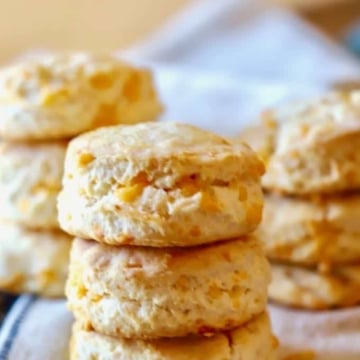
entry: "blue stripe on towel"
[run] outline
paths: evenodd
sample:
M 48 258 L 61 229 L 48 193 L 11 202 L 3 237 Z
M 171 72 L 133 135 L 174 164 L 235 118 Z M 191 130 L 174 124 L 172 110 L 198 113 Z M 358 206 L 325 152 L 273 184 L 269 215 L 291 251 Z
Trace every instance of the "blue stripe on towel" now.
M 36 299 L 36 296 L 29 295 L 25 299 L 21 308 L 17 311 L 19 311 L 16 318 L 13 321 L 4 342 L 2 347 L 0 350 L 0 360 L 7 360 L 11 349 L 15 339 L 18 333 L 22 323 L 31 307 Z

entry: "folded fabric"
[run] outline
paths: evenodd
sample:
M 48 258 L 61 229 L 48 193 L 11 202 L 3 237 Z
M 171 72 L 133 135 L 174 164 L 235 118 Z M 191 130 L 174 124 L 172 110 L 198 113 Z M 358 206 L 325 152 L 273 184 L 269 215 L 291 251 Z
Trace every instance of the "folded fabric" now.
M 72 318 L 71 313 L 67 312 L 64 300 L 50 300 L 38 298 L 30 295 L 23 295 L 15 303 L 7 317 L 2 327 L 0 334 L 0 360 L 10 359 L 17 360 L 64 360 L 68 359 L 68 353 L 70 330 L 72 322 Z
M 121 53 L 132 59 L 137 59 L 148 63 L 168 65 L 239 76 L 249 80 L 258 79 L 276 82 L 279 81 L 300 84 L 330 84 L 358 79 L 360 74 L 360 68 L 358 60 L 343 48 L 334 43 L 323 34 L 311 27 L 294 14 L 287 10 L 270 5 L 271 1 L 251 0 L 197 0 L 178 16 L 142 42 Z
M 358 340 L 360 329 L 360 308 L 338 310 L 314 313 L 284 308 L 270 305 L 270 313 L 275 333 L 281 340 L 281 352 L 284 357 L 305 354 L 314 355 L 316 360 L 357 360 L 360 356 L 360 344 Z M 67 360 L 71 326 L 73 320 L 71 315 L 66 309 L 65 300 L 49 300 L 37 298 L 32 296 L 25 295 L 20 297 L 7 318 L 0 334 L 0 360 Z

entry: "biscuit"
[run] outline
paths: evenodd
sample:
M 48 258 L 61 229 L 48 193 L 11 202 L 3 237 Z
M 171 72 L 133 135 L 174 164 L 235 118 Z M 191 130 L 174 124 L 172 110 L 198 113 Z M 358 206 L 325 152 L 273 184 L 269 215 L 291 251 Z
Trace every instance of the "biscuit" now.
M 350 265 L 327 269 L 321 269 L 317 271 L 314 269 L 276 263 L 272 263 L 272 282 L 269 288 L 269 297 L 272 301 L 295 307 L 317 310 L 344 307 L 353 306 L 360 303 L 360 265 Z
M 326 193 L 360 189 L 360 152 L 354 150 L 354 144 L 360 143 L 360 90 L 348 93 L 337 93 L 309 102 L 265 112 L 263 116 L 263 124 L 245 131 L 240 138 L 245 139 L 257 149 L 266 161 L 266 174 L 262 180 L 265 189 L 295 195 Z
M 195 334 L 211 333 L 221 329 L 229 329 L 234 328 L 248 321 L 254 316 L 264 311 L 267 299 L 267 287 L 270 281 L 270 269 L 260 243 L 252 237 L 189 248 L 159 248 L 124 246 L 115 247 L 88 240 L 75 239 L 72 247 L 68 282 L 66 288 L 68 307 L 74 314 L 76 319 L 86 329 L 91 328 L 100 333 L 112 336 L 147 339 L 165 337 L 179 337 Z
M 268 123 L 264 121 L 264 123 L 259 123 L 244 128 L 239 135 L 234 138 L 230 140 L 236 143 L 241 142 L 246 142 L 258 155 L 263 162 L 267 164 L 272 153 L 274 148 L 274 144 L 276 133 L 277 127 L 273 123 Z
M 71 241 L 70 237 L 59 231 L 32 231 L 13 225 L 0 223 L 0 288 L 2 291 L 19 294 L 20 293 L 32 293 L 50 297 L 64 297 L 64 293 L 65 283 L 68 271 L 68 266 Z
M 154 340 L 148 341 L 132 339 L 115 338 L 99 334 L 93 331 L 84 330 L 77 324 L 74 325 L 70 348 L 70 360 L 86 360 L 90 359 L 105 360 L 201 360 L 205 359 L 210 360 L 273 360 L 277 359 L 277 342 L 271 333 L 270 322 L 267 314 L 262 314 L 244 326 L 228 332 L 219 333 L 209 337 L 196 336 L 183 338 Z
M 49 139 L 68 138 L 98 127 L 122 123 L 131 124 L 144 121 L 154 120 L 162 111 L 162 107 L 158 100 L 155 92 L 151 73 L 144 69 L 137 69 L 111 56 L 100 56 L 82 53 L 58 54 L 30 58 L 2 69 L 0 73 L 0 136 L 8 140 Z
M 270 259 L 300 264 L 329 264 L 352 263 L 360 261 L 360 194 L 341 195 L 334 197 L 293 198 L 267 194 L 265 198 L 265 206 L 263 214 L 263 220 L 258 231 L 259 238 L 263 241 L 267 255 Z
M 264 171 L 263 165 L 252 150 L 245 144 L 233 144 L 220 137 L 190 125 L 171 122 L 162 122 L 102 128 L 79 137 L 70 142 L 65 162 L 65 172 L 62 191 L 58 203 L 60 225 L 67 232 L 78 237 L 95 240 L 113 245 L 118 244 L 126 244 L 161 247 L 168 246 L 191 246 L 240 236 L 251 232 L 261 220 L 263 201 L 260 183 L 260 177 Z
M 23 226 L 34 229 L 51 229 L 59 227 L 57 219 L 57 197 L 60 190 L 63 174 L 64 161 L 66 149 L 66 143 L 57 142 L 49 143 L 14 143 L 0 142 L 0 220 L 21 224 Z

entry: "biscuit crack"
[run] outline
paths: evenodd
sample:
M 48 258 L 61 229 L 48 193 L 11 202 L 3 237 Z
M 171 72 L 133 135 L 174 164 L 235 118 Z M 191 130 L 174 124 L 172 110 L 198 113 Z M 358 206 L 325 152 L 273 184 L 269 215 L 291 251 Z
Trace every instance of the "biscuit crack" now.
M 227 360 L 232 360 L 234 357 L 234 352 L 233 339 L 230 331 L 224 331 L 223 334 L 224 335 L 226 340 L 228 344 L 228 351 L 229 356 Z

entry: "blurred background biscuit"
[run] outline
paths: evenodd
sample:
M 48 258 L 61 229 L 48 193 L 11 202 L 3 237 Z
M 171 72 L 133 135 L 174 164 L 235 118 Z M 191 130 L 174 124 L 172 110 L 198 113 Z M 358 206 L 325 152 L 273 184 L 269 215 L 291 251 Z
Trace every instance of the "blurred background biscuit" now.
M 57 219 L 57 197 L 61 187 L 66 147 L 66 143 L 59 142 L 43 143 L 18 143 L 0 142 L 0 219 L 13 223 L 17 223 L 28 228 L 54 229 L 59 227 Z
M 258 230 L 258 235 L 265 247 L 265 252 L 270 259 L 290 262 L 300 264 L 316 264 L 320 263 L 331 264 L 353 263 L 360 261 L 360 194 L 353 193 L 334 196 L 306 198 L 286 197 L 273 194 L 266 194 L 263 220 Z
M 138 69 L 129 65 L 110 55 L 93 55 L 86 53 L 65 53 L 49 55 L 34 56 L 4 68 L 0 72 L 0 135 L 8 140 L 46 140 L 72 137 L 84 132 L 98 127 L 122 123 L 129 124 L 153 120 L 162 112 L 162 106 L 157 98 L 151 73 L 144 69 Z
M 266 115 L 276 122 L 278 127 L 273 152 L 267 164 L 267 172 L 263 179 L 263 185 L 267 189 L 294 194 L 323 193 L 332 193 L 347 190 L 360 189 L 360 153 L 354 151 L 353 144 L 360 142 L 360 91 L 354 91 L 347 93 L 334 93 L 325 97 L 283 108 Z
M 350 307 L 360 303 L 360 264 L 337 267 L 329 269 L 314 269 L 276 263 L 272 263 L 272 275 L 273 279 L 269 289 L 269 299 L 287 305 L 301 308 L 318 310 L 325 309 Z
M 266 163 L 266 173 L 263 178 L 263 185 L 265 189 L 286 194 L 298 195 L 341 192 L 360 188 L 360 153 L 354 150 L 354 144 L 360 143 L 360 90 L 349 92 L 340 92 L 306 101 L 283 106 L 273 110 L 265 111 L 262 115 L 262 123 L 245 130 L 238 138 L 248 142 L 259 154 Z
M 18 226 L 1 223 L 0 242 L 0 288 L 5 291 L 12 293 L 34 293 L 42 296 L 55 297 L 63 297 L 64 293 L 65 281 L 67 277 L 68 269 L 69 254 L 71 242 L 71 238 L 66 234 L 59 231 L 33 231 L 22 228 Z

